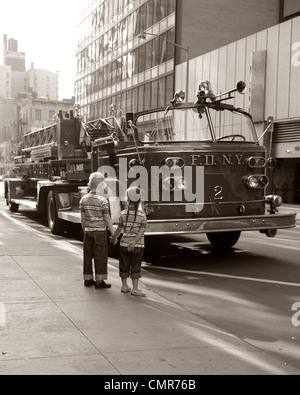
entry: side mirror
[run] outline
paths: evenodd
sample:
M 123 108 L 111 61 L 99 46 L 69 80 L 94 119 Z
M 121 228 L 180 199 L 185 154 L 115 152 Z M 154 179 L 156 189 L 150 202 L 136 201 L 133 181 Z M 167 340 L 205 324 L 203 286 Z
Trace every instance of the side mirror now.
M 269 116 L 267 119 L 267 126 L 266 128 L 262 134 L 257 141 L 257 143 L 264 137 L 267 132 L 269 132 L 273 133 L 274 129 L 274 117 Z

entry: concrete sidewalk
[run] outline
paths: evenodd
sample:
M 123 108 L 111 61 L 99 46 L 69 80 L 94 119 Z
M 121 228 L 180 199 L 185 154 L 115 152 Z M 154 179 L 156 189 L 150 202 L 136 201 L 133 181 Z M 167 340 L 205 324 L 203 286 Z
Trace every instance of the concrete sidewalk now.
M 11 220 L 8 213 L 0 213 L 0 375 L 195 375 L 218 374 L 226 375 L 299 374 L 299 371 L 268 355 L 239 339 L 218 329 L 191 313 L 167 301 L 148 289 L 146 298 L 138 298 L 120 292 L 120 282 L 117 269 L 109 264 L 109 281 L 113 284 L 110 290 L 96 290 L 92 288 L 84 288 L 82 278 L 82 254 L 79 248 L 73 246 L 66 240 L 59 238 L 53 240 L 20 223 Z

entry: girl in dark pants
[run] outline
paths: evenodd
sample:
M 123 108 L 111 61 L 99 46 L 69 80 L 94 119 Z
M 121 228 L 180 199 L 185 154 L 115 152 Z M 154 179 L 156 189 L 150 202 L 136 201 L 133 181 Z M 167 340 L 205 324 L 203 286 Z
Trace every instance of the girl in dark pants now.
M 127 196 L 128 206 L 127 210 L 122 211 L 119 221 L 118 227 L 112 239 L 113 244 L 116 245 L 118 238 L 123 231 L 123 235 L 120 242 L 119 270 L 122 281 L 122 285 L 121 292 L 125 293 L 130 292 L 134 296 L 146 296 L 145 292 L 139 289 L 139 280 L 141 277 L 141 266 L 145 248 L 144 234 L 146 229 L 147 221 L 146 215 L 140 207 L 141 203 L 140 193 L 140 189 L 136 187 L 132 187 L 127 190 Z M 133 286 L 132 291 L 127 282 L 129 277 L 131 277 Z

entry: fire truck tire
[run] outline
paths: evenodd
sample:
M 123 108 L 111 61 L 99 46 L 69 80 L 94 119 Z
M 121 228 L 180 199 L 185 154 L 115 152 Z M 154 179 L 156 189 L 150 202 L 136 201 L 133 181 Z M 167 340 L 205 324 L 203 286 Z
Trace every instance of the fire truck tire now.
M 17 211 L 18 213 L 19 207 L 19 205 L 13 202 L 9 202 L 9 208 L 10 212 L 16 213 Z
M 58 218 L 57 211 L 56 203 L 54 193 L 53 191 L 50 191 L 48 195 L 47 204 L 47 212 L 48 226 L 52 234 L 56 235 L 60 235 L 64 232 L 64 227 L 61 219 Z
M 211 233 L 207 233 L 207 237 L 213 247 L 219 250 L 227 250 L 233 247 L 238 241 L 242 232 L 229 232 Z

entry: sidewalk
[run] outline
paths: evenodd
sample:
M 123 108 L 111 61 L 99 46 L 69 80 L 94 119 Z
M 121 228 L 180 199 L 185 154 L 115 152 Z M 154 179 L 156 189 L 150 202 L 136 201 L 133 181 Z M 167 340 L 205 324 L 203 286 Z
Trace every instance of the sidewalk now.
M 146 298 L 137 298 L 120 292 L 120 282 L 117 269 L 109 264 L 109 281 L 113 284 L 110 290 L 97 290 L 83 287 L 82 274 L 82 254 L 79 248 L 73 246 L 66 240 L 58 238 L 54 241 L 30 228 L 12 221 L 9 214 L 0 213 L 0 375 L 197 375 L 220 374 L 224 375 L 299 374 L 299 371 L 267 355 L 256 348 L 233 336 L 223 332 L 191 313 L 167 301 L 148 289 Z

